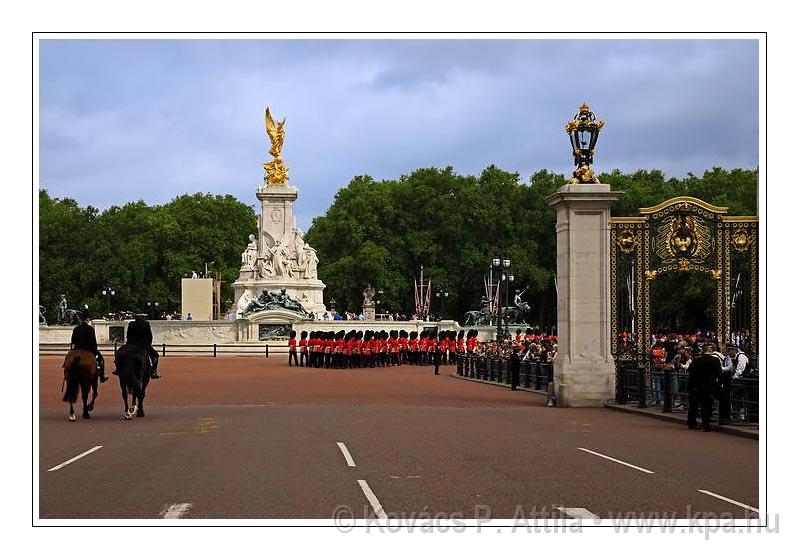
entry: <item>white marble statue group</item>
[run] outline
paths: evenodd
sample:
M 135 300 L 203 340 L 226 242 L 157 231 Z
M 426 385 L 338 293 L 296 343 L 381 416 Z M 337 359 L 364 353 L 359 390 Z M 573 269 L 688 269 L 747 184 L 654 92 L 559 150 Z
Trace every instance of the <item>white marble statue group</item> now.
M 255 235 L 250 235 L 247 247 L 242 254 L 242 268 L 253 272 L 253 278 L 268 278 L 317 279 L 317 265 L 319 261 L 315 250 L 303 241 L 302 233 L 299 228 L 294 228 L 292 239 L 288 244 L 285 239 L 281 239 L 276 242 L 265 233 L 264 248 L 260 255 Z

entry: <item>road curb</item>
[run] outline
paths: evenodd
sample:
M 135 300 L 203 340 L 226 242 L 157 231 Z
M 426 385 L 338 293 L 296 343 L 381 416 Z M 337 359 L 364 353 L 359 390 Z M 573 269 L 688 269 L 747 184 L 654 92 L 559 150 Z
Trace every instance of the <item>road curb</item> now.
M 685 424 L 685 418 L 665 413 L 613 404 L 606 404 L 604 408 L 631 414 L 635 414 L 678 424 Z M 720 426 L 712 423 L 711 429 L 718 432 L 754 440 L 759 440 L 759 433 L 733 426 Z M 465 381 L 470 381 L 503 388 L 510 390 L 507 384 L 475 378 L 460 376 L 454 373 L 449 377 Z M 532 389 L 530 388 L 518 387 L 518 390 L 547 396 L 546 391 Z
M 460 376 L 454 373 L 449 376 L 451 377 L 460 380 L 476 382 L 480 383 L 494 386 L 511 390 L 508 384 L 491 381 L 475 378 Z M 529 388 L 518 386 L 517 389 L 519 391 L 523 391 L 540 395 L 547 396 L 546 391 Z
M 606 404 L 605 408 L 631 414 L 635 414 L 674 423 L 686 425 L 686 420 L 682 417 L 660 412 L 614 404 Z M 759 433 L 733 426 L 712 424 L 711 429 L 718 432 L 754 440 L 759 440 Z

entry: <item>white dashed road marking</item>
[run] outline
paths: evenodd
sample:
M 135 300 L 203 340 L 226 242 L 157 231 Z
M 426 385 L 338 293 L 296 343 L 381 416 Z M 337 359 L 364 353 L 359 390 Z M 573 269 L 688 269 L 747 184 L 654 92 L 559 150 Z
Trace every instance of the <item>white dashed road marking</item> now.
M 84 457 L 102 448 L 104 446 L 96 446 L 52 468 L 48 469 L 48 472 L 56 471 Z
M 345 444 L 341 442 L 337 442 L 337 445 L 341 451 L 344 457 L 348 467 L 355 467 L 356 465 L 350 453 Z
M 654 474 L 654 472 L 631 464 L 588 449 L 582 448 L 578 448 L 579 450 L 601 457 L 606 459 L 643 472 L 649 474 Z
M 358 483 L 366 497 L 373 509 L 378 519 L 388 519 L 388 518 L 376 496 L 374 494 L 365 480 L 358 480 Z
M 698 491 L 705 494 L 716 498 L 744 508 L 759 514 L 759 510 L 753 507 L 729 498 L 723 496 L 707 490 L 698 489 Z
M 176 519 L 180 518 L 192 507 L 192 503 L 179 503 L 175 504 L 171 504 L 166 508 L 161 511 L 160 515 L 165 519 Z

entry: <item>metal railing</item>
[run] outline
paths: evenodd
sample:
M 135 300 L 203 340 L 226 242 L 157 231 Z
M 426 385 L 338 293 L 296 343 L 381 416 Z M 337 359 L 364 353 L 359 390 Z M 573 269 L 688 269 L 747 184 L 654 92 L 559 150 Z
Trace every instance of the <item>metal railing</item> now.
M 639 408 L 650 408 L 669 413 L 689 413 L 688 373 L 669 368 L 657 367 L 644 368 L 631 363 L 619 363 L 617 367 L 616 390 L 616 404 L 633 404 Z M 735 423 L 758 423 L 759 414 L 758 375 L 756 370 L 751 375 L 745 378 L 730 380 L 730 422 Z M 715 414 L 718 418 L 720 397 L 725 398 L 725 393 L 715 393 Z
M 270 349 L 269 344 L 215 344 L 174 344 L 160 343 L 152 346 L 162 356 L 175 355 L 216 357 L 224 355 L 256 355 L 269 357 Z M 64 355 L 70 350 L 70 343 L 39 343 L 39 355 Z M 98 349 L 101 353 L 115 355 L 118 347 L 123 344 L 116 342 L 112 344 L 99 344 Z
M 553 380 L 553 363 L 542 363 L 534 361 L 521 361 L 519 374 L 517 380 L 512 380 L 508 359 L 462 353 L 457 355 L 456 364 L 456 376 L 495 382 L 512 386 L 512 381 L 516 381 L 515 386 L 541 391 L 546 391 L 549 383 Z

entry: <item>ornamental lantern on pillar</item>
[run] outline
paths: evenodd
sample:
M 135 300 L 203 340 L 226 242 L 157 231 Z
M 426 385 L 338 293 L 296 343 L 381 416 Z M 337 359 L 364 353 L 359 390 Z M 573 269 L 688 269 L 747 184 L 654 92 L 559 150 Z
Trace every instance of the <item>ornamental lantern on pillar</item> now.
M 580 107 L 578 113 L 567 123 L 565 129 L 570 138 L 573 150 L 574 160 L 576 168 L 568 184 L 577 184 L 600 183 L 590 166 L 593 162 L 594 148 L 600 132 L 604 125 L 604 121 L 596 119 L 588 104 L 584 103 Z

